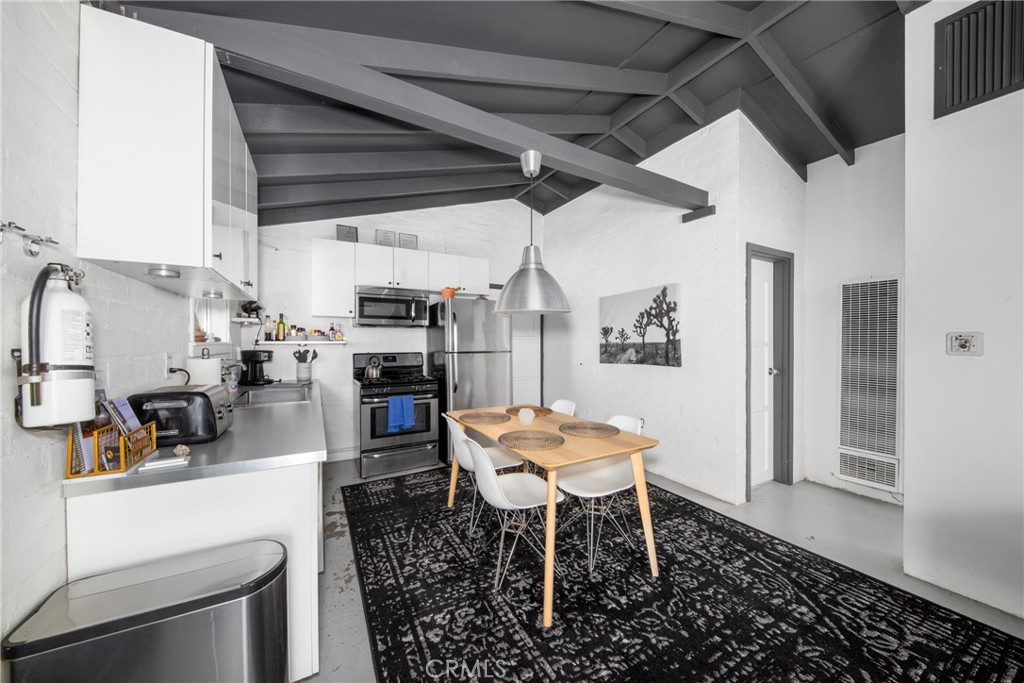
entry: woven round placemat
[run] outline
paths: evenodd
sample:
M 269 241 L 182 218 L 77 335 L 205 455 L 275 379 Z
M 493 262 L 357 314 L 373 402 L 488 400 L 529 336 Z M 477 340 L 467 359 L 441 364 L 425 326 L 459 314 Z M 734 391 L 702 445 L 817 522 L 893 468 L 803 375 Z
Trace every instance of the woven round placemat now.
M 559 430 L 563 433 L 578 437 L 589 438 L 605 438 L 614 436 L 620 433 L 620 429 L 612 425 L 606 423 L 583 421 L 565 423 L 559 426 Z
M 510 421 L 511 417 L 508 414 L 493 412 L 482 411 L 478 412 L 467 413 L 461 416 L 460 421 L 472 424 L 489 425 L 498 424 Z
M 557 447 L 564 443 L 564 437 L 549 432 L 534 430 L 519 430 L 502 434 L 498 439 L 499 443 L 506 447 L 521 450 L 545 450 Z
M 536 417 L 542 417 L 551 414 L 553 411 L 549 408 L 534 405 L 524 404 L 510 407 L 505 412 L 512 416 L 518 416 L 521 409 L 528 408 L 532 410 Z

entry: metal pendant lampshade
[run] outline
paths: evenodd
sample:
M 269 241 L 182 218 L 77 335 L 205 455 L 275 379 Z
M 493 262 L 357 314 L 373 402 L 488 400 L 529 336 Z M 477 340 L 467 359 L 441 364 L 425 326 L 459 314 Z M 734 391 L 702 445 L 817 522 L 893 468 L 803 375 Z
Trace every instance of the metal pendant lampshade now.
M 539 173 L 541 154 L 533 149 L 520 155 L 524 174 L 531 178 L 530 195 L 530 245 L 524 248 L 521 265 L 504 286 L 499 296 L 495 309 L 496 313 L 558 313 L 567 312 L 571 310 L 565 294 L 552 275 L 545 269 L 541 260 L 540 248 L 533 244 L 533 213 L 532 198 L 533 178 Z

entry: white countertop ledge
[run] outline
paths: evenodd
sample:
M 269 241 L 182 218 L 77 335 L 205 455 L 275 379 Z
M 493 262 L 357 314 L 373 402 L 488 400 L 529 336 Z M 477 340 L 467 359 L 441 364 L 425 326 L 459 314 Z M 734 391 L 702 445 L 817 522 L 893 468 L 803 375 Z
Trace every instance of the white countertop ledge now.
M 221 437 L 212 442 L 189 445 L 191 451 L 188 466 L 140 472 L 135 468 L 127 473 L 93 476 L 62 480 L 64 498 L 216 477 L 242 474 L 326 461 L 326 447 L 320 385 L 314 380 L 309 402 L 235 407 L 233 424 Z M 170 457 L 173 447 L 164 447 L 141 462 Z M 250 387 L 250 391 L 259 391 L 260 387 Z

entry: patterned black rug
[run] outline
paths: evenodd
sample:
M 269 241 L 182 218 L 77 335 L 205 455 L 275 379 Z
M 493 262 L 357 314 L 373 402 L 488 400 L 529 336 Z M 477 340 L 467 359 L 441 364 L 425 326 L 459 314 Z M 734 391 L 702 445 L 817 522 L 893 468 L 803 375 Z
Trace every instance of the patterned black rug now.
M 557 553 L 566 575 L 556 578 L 554 624 L 549 630 L 541 627 L 542 561 L 522 542 L 500 592 L 492 590 L 497 549 L 467 540 L 468 498 L 461 498 L 452 510 L 445 507 L 449 474 L 442 469 L 342 488 L 380 682 L 444 680 L 574 681 L 873 681 L 1024 681 L 1024 641 L 854 571 L 651 485 L 650 496 L 661 577 L 651 578 L 639 528 L 633 529 L 638 549 L 634 551 L 613 531 L 605 536 L 594 577 L 586 573 L 583 523 L 560 532 Z M 459 492 L 470 488 L 462 479 Z

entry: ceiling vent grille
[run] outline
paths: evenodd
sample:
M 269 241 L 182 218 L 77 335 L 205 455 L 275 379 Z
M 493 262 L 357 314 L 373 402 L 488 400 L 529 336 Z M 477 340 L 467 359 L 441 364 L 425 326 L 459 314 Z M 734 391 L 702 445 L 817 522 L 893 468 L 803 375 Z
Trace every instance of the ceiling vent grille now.
M 839 478 L 859 483 L 873 487 L 898 492 L 899 474 L 899 463 L 897 459 L 843 452 L 840 451 L 840 461 Z
M 899 457 L 899 359 L 899 279 L 889 279 L 846 284 L 842 286 L 839 441 L 841 458 L 858 457 L 860 465 L 847 468 L 849 473 L 843 477 L 873 485 L 889 488 L 888 479 L 879 480 L 873 471 L 861 478 L 857 476 L 870 462 L 870 456 L 885 456 L 884 463 Z M 850 455 L 850 448 L 862 454 L 857 456 Z
M 1024 87 L 1024 3 L 1014 0 L 998 0 L 994 2 L 980 2 L 944 19 L 936 24 L 935 57 L 935 119 Z

